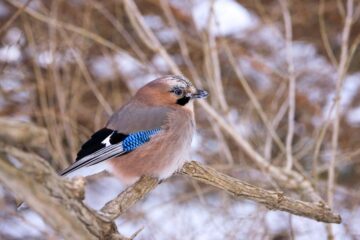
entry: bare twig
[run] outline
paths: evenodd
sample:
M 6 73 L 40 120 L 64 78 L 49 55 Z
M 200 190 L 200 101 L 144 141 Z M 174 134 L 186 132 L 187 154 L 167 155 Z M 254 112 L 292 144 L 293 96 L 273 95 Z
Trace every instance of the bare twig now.
M 64 22 L 54 19 L 39 12 L 29 8 L 25 8 L 24 11 L 26 13 L 35 19 L 58 28 L 64 29 L 71 32 L 78 34 L 83 37 L 87 39 L 89 39 L 99 44 L 100 45 L 112 50 L 123 54 L 127 56 L 129 55 L 129 52 L 124 50 L 115 44 L 110 41 L 107 40 L 95 33 L 69 23 Z M 18 8 L 19 8 L 23 7 L 21 3 L 15 0 L 6 0 L 8 3 Z M 144 65 L 140 65 L 141 68 L 146 69 L 148 68 Z
M 256 95 L 252 90 L 244 75 L 240 69 L 237 65 L 235 61 L 235 59 L 228 45 L 229 44 L 224 44 L 224 46 L 226 54 L 235 73 L 245 91 L 256 110 L 261 119 L 269 132 L 271 136 L 280 149 L 285 153 L 286 150 L 284 145 L 274 129 L 272 125 L 260 103 Z
M 284 186 L 288 188 L 298 188 L 305 192 L 306 195 L 310 197 L 314 201 L 321 201 L 321 198 L 318 194 L 313 188 L 310 182 L 298 173 L 292 170 L 288 171 L 285 171 L 273 165 L 268 162 L 252 147 L 248 141 L 234 131 L 231 125 L 226 122 L 222 117 L 218 115 L 215 111 L 209 104 L 204 101 L 200 101 L 201 106 L 205 109 L 208 114 L 219 124 L 227 134 L 229 134 L 248 156 L 261 168 L 267 171 L 271 176 L 273 178 L 280 182 Z
M 293 163 L 292 148 L 292 144 L 294 132 L 295 124 L 295 110 L 296 104 L 295 100 L 296 82 L 294 70 L 293 56 L 292 51 L 292 26 L 291 17 L 288 6 L 288 0 L 279 0 L 281 6 L 284 22 L 285 27 L 286 43 L 286 54 L 288 71 L 289 79 L 289 89 L 288 100 L 289 104 L 288 121 L 288 129 L 286 141 L 286 169 L 288 170 L 292 169 Z
M 189 50 L 189 49 L 185 40 L 185 39 L 177 25 L 176 19 L 172 13 L 170 8 L 171 4 L 169 1 L 165 0 L 160 0 L 160 5 L 164 12 L 165 16 L 167 19 L 170 25 L 174 30 L 176 34 L 176 36 L 180 49 L 182 55 L 184 59 L 184 61 L 188 69 L 191 74 L 192 78 L 196 84 L 200 87 L 201 87 L 202 83 L 201 82 L 200 77 L 190 57 Z
M 121 35 L 129 45 L 139 59 L 148 66 L 150 67 L 150 65 L 146 55 L 142 50 L 140 47 L 129 33 L 119 21 L 116 17 L 111 14 L 103 5 L 101 1 L 95 0 L 91 0 L 92 4 L 97 11 L 98 11 L 113 25 L 117 32 L 119 32 Z M 150 72 L 153 69 L 149 68 Z
M 49 98 L 49 92 L 46 87 L 46 80 L 44 74 L 41 70 L 39 65 L 34 61 L 31 62 L 35 74 L 35 78 L 37 83 L 37 93 L 39 100 L 39 104 L 41 112 L 42 119 L 49 133 L 49 137 L 52 148 L 50 151 L 53 151 L 57 157 L 62 163 L 66 163 L 66 158 L 60 142 L 61 141 L 58 137 L 59 132 L 57 126 L 56 116 L 55 109 L 50 107 Z M 24 27 L 30 47 L 35 50 L 37 46 L 35 39 L 33 29 L 28 21 L 24 21 Z
M 337 60 L 331 47 L 327 33 L 326 29 L 326 25 L 324 19 L 324 12 L 325 4 L 324 0 L 320 0 L 319 5 L 318 12 L 319 18 L 320 32 L 323 44 L 326 52 L 333 66 L 336 67 L 338 64 Z
M 339 130 L 340 112 L 340 107 L 341 91 L 346 72 L 346 66 L 348 55 L 348 50 L 350 31 L 352 23 L 353 5 L 353 0 L 347 0 L 347 12 L 342 36 L 342 40 L 340 61 L 337 73 L 337 77 L 335 98 L 334 102 L 335 106 L 335 113 L 333 123 L 332 146 L 332 152 L 330 164 L 329 168 L 328 189 L 328 200 L 329 206 L 333 206 L 333 196 L 335 180 L 335 167 L 337 155 L 338 143 Z
M 160 54 L 169 66 L 171 70 L 174 74 L 181 75 L 181 72 L 178 66 L 174 62 L 171 58 L 166 50 L 161 44 L 152 31 L 148 27 L 145 23 L 143 18 L 136 5 L 133 1 L 124 0 L 124 6 L 130 20 L 136 32 L 144 44 L 146 44 L 148 48 Z
M 8 21 L 5 22 L 0 28 L 0 34 L 7 30 L 11 25 L 21 14 L 24 10 L 30 4 L 32 0 L 28 0 L 22 5 L 24 6 L 19 7 L 17 11 L 10 17 Z
M 74 50 L 75 49 L 70 48 L 71 52 L 75 59 L 80 69 L 80 70 L 84 77 L 87 83 L 97 99 L 104 109 L 109 116 L 113 113 L 113 111 L 110 105 L 107 101 L 103 95 L 99 90 L 92 78 L 83 60 L 79 54 L 79 53 Z M 67 42 L 69 41 L 67 40 L 66 40 Z
M 342 39 L 340 61 L 337 72 L 336 90 L 334 104 L 335 110 L 335 114 L 332 127 L 333 127 L 331 146 L 332 146 L 332 151 L 330 163 L 328 171 L 328 179 L 327 198 L 329 206 L 333 208 L 333 198 L 335 187 L 335 181 L 336 183 L 335 174 L 335 170 L 336 162 L 338 147 L 339 129 L 340 119 L 340 107 L 341 91 L 346 73 L 346 67 L 347 63 L 349 46 L 349 39 L 352 22 L 353 12 L 353 0 L 347 0 L 346 15 L 343 31 L 342 34 Z M 327 225 L 328 239 L 334 239 L 333 229 L 331 225 Z
M 210 12 L 208 16 L 206 33 L 203 34 L 203 43 L 204 59 L 207 77 L 213 98 L 212 99 L 212 105 L 219 105 L 220 109 L 225 113 L 228 111 L 229 107 L 226 101 L 224 94 L 224 89 L 223 84 L 221 80 L 221 70 L 219 60 L 219 56 L 216 38 L 214 34 L 214 29 L 215 27 L 213 23 L 217 21 L 215 16 L 214 9 L 215 1 L 211 1 L 211 6 L 209 12 Z

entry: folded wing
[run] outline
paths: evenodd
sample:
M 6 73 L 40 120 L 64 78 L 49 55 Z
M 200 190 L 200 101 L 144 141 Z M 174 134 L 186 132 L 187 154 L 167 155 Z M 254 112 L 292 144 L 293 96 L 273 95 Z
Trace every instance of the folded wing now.
M 161 131 L 161 128 L 150 129 L 150 130 L 139 131 L 127 134 L 120 133 L 114 130 L 107 128 L 103 128 L 92 135 L 90 139 L 82 145 L 81 149 L 77 155 L 76 162 L 66 169 L 59 174 L 66 175 L 84 167 L 92 166 L 109 159 L 126 154 L 134 150 L 149 141 L 150 141 L 151 137 L 157 134 Z

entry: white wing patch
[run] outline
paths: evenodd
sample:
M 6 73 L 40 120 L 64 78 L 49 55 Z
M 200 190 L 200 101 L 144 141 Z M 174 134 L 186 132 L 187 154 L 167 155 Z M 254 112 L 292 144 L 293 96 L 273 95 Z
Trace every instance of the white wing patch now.
M 107 147 L 111 145 L 110 140 L 111 136 L 115 133 L 114 132 L 112 133 L 101 142 L 103 145 L 104 143 L 106 148 Z

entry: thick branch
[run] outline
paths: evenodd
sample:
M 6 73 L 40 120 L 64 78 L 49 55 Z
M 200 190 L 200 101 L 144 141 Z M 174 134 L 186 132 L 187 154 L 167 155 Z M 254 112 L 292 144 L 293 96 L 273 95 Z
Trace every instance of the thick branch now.
M 118 234 L 114 223 L 104 220 L 98 215 L 83 204 L 80 199 L 82 195 L 77 186 L 79 182 L 72 183 L 60 178 L 44 160 L 37 156 L 0 143 L 0 180 L 6 187 L 10 189 L 19 197 L 25 200 L 28 205 L 42 216 L 49 225 L 65 239 L 125 239 Z

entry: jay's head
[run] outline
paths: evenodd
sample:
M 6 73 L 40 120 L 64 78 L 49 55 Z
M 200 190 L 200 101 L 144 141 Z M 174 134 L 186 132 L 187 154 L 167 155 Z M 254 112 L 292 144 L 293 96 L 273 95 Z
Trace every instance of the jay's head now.
M 149 83 L 144 86 L 136 93 L 135 97 L 139 98 L 145 101 L 150 105 L 160 105 L 178 107 L 186 107 L 191 104 L 193 100 L 207 97 L 208 94 L 207 91 L 198 89 L 193 86 L 192 83 L 183 77 L 174 75 L 170 75 L 159 78 Z

